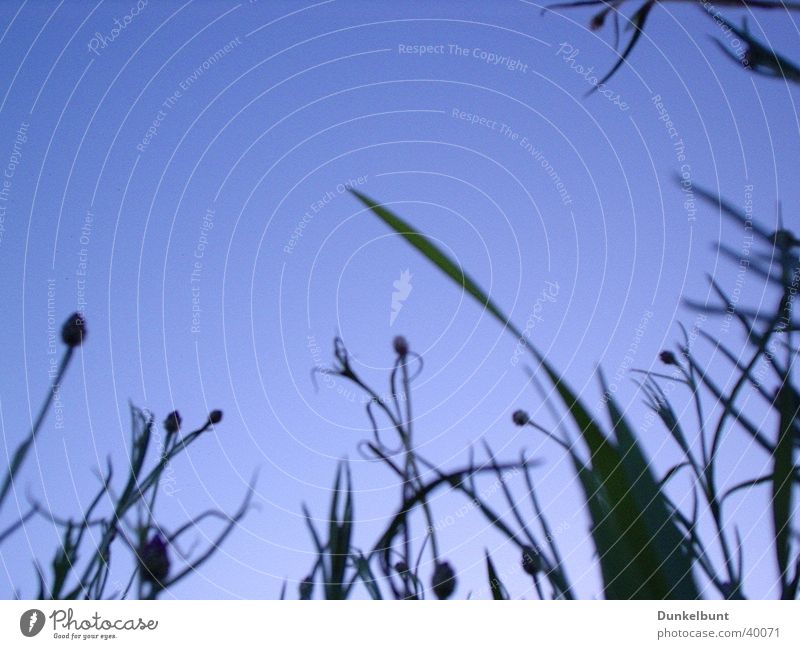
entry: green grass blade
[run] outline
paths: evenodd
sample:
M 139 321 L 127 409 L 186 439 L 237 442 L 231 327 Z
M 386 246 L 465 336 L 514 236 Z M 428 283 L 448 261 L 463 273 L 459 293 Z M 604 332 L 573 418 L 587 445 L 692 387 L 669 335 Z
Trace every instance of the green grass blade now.
M 302 509 L 306 523 L 313 541 L 316 550 L 318 554 L 322 555 L 324 548 L 313 522 L 311 515 L 306 505 L 302 504 Z
M 639 551 L 652 554 L 654 586 L 662 590 L 667 598 L 695 599 L 700 597 L 693 579 L 693 565 L 687 550 L 687 542 L 669 511 L 666 500 L 634 434 L 612 396 L 608 397 L 606 403 L 617 442 L 617 449 L 622 467 L 625 473 L 637 514 L 642 518 L 634 523 L 643 523 L 649 536 Z M 600 373 L 601 385 L 604 393 L 610 395 L 602 373 Z
M 492 595 L 494 600 L 506 600 L 510 599 L 506 588 L 503 584 L 497 573 L 488 551 L 485 550 L 485 554 L 487 567 L 487 574 Z
M 325 587 L 326 599 L 343 599 L 346 594 L 345 575 L 351 552 L 351 546 L 353 523 L 353 501 L 351 483 L 351 476 L 349 467 L 340 463 L 337 467 L 331 498 L 329 514 L 328 544 L 322 547 L 306 511 L 306 516 L 315 539 L 315 544 L 322 557 L 327 552 L 329 570 L 325 580 Z M 339 519 L 340 499 L 343 495 L 344 501 L 341 520 Z M 342 486 L 342 474 L 346 483 Z M 326 562 L 322 561 L 323 570 Z
M 637 564 L 629 562 L 625 556 L 626 552 L 621 540 L 623 535 L 611 510 L 609 497 L 597 475 L 574 454 L 570 452 L 575 470 L 582 487 L 592 523 L 590 531 L 597 553 L 604 586 L 604 594 L 607 599 L 627 599 L 626 594 L 632 590 L 637 582 L 641 583 L 642 577 L 637 568 Z
M 346 485 L 344 509 L 340 528 L 342 549 L 349 556 L 351 547 L 353 524 L 353 497 L 351 480 L 351 474 L 349 464 L 345 464 L 345 481 Z
M 393 230 L 402 236 L 414 247 L 458 285 L 466 291 L 505 326 L 510 326 L 509 320 L 472 278 L 464 272 L 462 268 L 427 237 L 415 229 L 403 219 L 358 191 L 351 189 L 351 193 L 364 205 Z

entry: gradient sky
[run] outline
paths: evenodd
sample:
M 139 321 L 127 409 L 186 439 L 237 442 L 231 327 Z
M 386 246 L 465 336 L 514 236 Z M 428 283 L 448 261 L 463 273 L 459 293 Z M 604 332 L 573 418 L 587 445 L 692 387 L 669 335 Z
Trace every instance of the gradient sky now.
M 773 228 L 778 196 L 790 228 L 800 196 L 796 164 L 800 140 L 794 88 L 750 75 L 723 56 L 709 37 L 725 37 L 696 7 L 658 6 L 630 60 L 608 83 L 619 102 L 594 94 L 578 66 L 604 72 L 614 63 L 613 30 L 589 31 L 587 11 L 542 14 L 534 2 L 154 2 L 125 21 L 135 2 L 3 2 L 0 6 L 0 168 L 12 169 L 0 239 L 3 317 L 0 423 L 6 453 L 23 438 L 48 387 L 48 288 L 54 291 L 57 323 L 77 308 L 85 312 L 90 334 L 63 386 L 63 428 L 51 413 L 18 485 L 19 508 L 29 493 L 59 512 L 77 514 L 97 488 L 92 472 L 110 455 L 121 473 L 129 434 L 128 402 L 151 409 L 159 420 L 176 407 L 189 428 L 215 407 L 226 413 L 222 423 L 173 465 L 173 493 L 161 500 L 161 523 L 168 529 L 212 505 L 233 511 L 258 468 L 257 507 L 201 573 L 163 596 L 274 598 L 287 578 L 291 595 L 314 561 L 299 504 L 324 518 L 337 459 L 353 461 L 359 545 L 367 547 L 399 501 L 398 486 L 386 468 L 361 461 L 356 446 L 370 430 L 358 396 L 339 381 L 314 389 L 310 369 L 332 361 L 333 337 L 339 333 L 368 381 L 383 390 L 392 361 L 391 338 L 402 333 L 426 361 L 414 393 L 417 441 L 426 457 L 447 468 L 466 463 L 469 446 L 486 439 L 502 459 L 515 459 L 523 446 L 544 461 L 537 474 L 542 499 L 581 597 L 599 593 L 585 514 L 570 467 L 556 448 L 511 423 L 510 412 L 521 406 L 535 413 L 541 404 L 514 357 L 515 340 L 342 189 L 350 181 L 442 244 L 522 326 L 536 312 L 531 338 L 593 406 L 599 404 L 595 365 L 614 377 L 635 342 L 634 366 L 648 369 L 695 316 L 679 302 L 682 295 L 705 299 L 709 272 L 730 289 L 735 275 L 711 249 L 720 237 L 737 249 L 743 236 L 705 204 L 689 205 L 674 177 L 683 167 L 692 181 L 742 206 L 750 184 L 756 221 Z M 515 552 L 472 510 L 442 531 L 443 552 L 459 571 L 458 597 L 486 597 L 483 549 L 489 547 L 514 597 L 534 597 Z M 33 556 L 47 565 L 59 540 L 51 524 L 34 522 L 0 551 L 0 596 L 34 596 Z M 755 597 L 774 595 L 769 513 L 755 495 L 737 510 L 756 550 L 750 558 Z M 749 17 L 750 26 L 780 52 L 798 58 L 798 29 L 790 14 L 762 12 Z M 724 460 L 733 479 L 754 475 L 764 460 L 742 440 Z M 653 425 L 642 439 L 661 472 L 677 457 L 662 428 Z M 647 413 L 625 372 L 615 394 L 641 425 Z M 407 269 L 412 290 L 391 323 L 393 285 Z M 464 500 L 444 495 L 433 501 L 437 520 L 456 515 Z M 742 299 L 758 306 L 763 286 L 748 276 Z M 739 335 L 709 321 L 706 330 L 735 346 Z M 659 115 L 657 94 L 676 129 L 673 138 Z M 423 55 L 405 52 L 412 45 L 443 46 Z M 555 299 L 541 302 L 542 291 L 557 284 Z M 3 524 L 13 518 L 15 503 L 3 511 Z

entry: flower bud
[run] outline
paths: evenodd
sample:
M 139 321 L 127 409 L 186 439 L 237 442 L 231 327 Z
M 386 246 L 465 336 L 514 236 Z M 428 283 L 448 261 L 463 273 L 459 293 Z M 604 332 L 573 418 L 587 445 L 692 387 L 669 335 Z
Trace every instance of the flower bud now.
M 394 350 L 400 358 L 404 358 L 408 354 L 409 350 L 409 345 L 405 337 L 401 336 L 396 336 L 393 341 L 393 346 Z
M 678 365 L 677 359 L 674 353 L 670 351 L 662 351 L 659 355 L 660 361 L 666 365 Z
M 402 575 L 408 572 L 408 568 L 407 564 L 403 561 L 397 561 L 394 567 L 397 572 Z
M 73 348 L 81 345 L 87 334 L 85 321 L 81 313 L 75 312 L 67 319 L 62 327 L 62 340 L 68 347 Z
M 162 587 L 162 585 L 169 572 L 170 562 L 168 555 L 166 543 L 160 534 L 156 533 L 144 546 L 139 552 L 140 576 L 142 580 Z
M 164 428 L 167 433 L 171 435 L 177 432 L 180 428 L 182 422 L 182 418 L 177 410 L 176 410 L 168 414 L 163 423 Z
M 784 229 L 778 229 L 773 235 L 775 246 L 780 249 L 787 250 L 799 244 L 798 240 L 794 236 L 791 231 Z
M 602 28 L 605 22 L 606 13 L 601 11 L 590 19 L 590 28 L 592 31 L 596 31 Z
M 527 412 L 520 409 L 515 411 L 512 415 L 512 419 L 513 423 L 520 427 L 524 426 L 530 422 L 530 418 Z
M 437 562 L 434 571 L 431 584 L 435 595 L 438 599 L 443 600 L 449 598 L 455 590 L 456 586 L 456 578 L 454 570 L 448 562 Z
M 541 560 L 538 551 L 530 546 L 526 546 L 522 552 L 521 565 L 523 570 L 529 575 L 534 576 L 540 572 L 541 572 Z
M 221 421 L 223 414 L 221 410 L 214 410 L 209 414 L 208 421 L 211 424 L 217 424 Z

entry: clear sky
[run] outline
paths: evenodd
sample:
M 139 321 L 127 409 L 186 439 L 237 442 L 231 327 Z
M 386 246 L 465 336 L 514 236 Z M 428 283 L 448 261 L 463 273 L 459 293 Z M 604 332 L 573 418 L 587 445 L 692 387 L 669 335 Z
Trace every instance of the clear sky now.
M 752 76 L 723 56 L 709 36 L 725 37 L 699 9 L 672 3 L 654 10 L 640 43 L 603 95 L 586 96 L 589 80 L 614 64 L 613 30 L 589 31 L 589 11 L 546 13 L 534 2 L 378 2 L 335 0 L 316 2 L 4 2 L 0 4 L 0 162 L 6 181 L 0 235 L 3 319 L 0 426 L 6 450 L 23 438 L 49 384 L 48 293 L 58 322 L 75 309 L 85 311 L 90 334 L 62 389 L 63 412 L 49 417 L 17 492 L 21 504 L 28 493 L 60 512 L 78 514 L 97 487 L 92 472 L 110 455 L 124 467 L 131 402 L 163 416 L 177 407 L 190 427 L 215 407 L 226 413 L 222 424 L 173 465 L 171 495 L 162 499 L 162 523 L 169 528 L 212 505 L 232 511 L 258 468 L 257 507 L 201 573 L 164 596 L 274 598 L 287 578 L 291 594 L 314 561 L 300 509 L 301 502 L 324 518 L 337 459 L 353 460 L 359 544 L 367 547 L 400 499 L 395 479 L 385 468 L 360 461 L 356 444 L 369 433 L 368 421 L 355 393 L 312 383 L 311 368 L 332 361 L 333 337 L 340 333 L 363 374 L 382 389 L 393 359 L 391 340 L 402 333 L 426 361 L 414 393 L 416 435 L 424 455 L 444 468 L 466 463 L 469 446 L 486 439 L 502 458 L 515 459 L 523 446 L 544 460 L 538 475 L 543 501 L 582 597 L 599 593 L 585 516 L 570 466 L 556 449 L 511 423 L 510 412 L 521 406 L 535 413 L 540 404 L 514 357 L 515 340 L 343 190 L 347 182 L 392 208 L 451 252 L 524 329 L 532 315 L 531 337 L 593 406 L 600 403 L 594 367 L 621 377 L 616 394 L 640 423 L 646 414 L 623 366 L 652 367 L 660 350 L 678 340 L 677 322 L 693 323 L 680 295 L 705 298 L 707 272 L 731 289 L 735 277 L 711 249 L 718 238 L 741 247 L 741 235 L 674 182 L 678 173 L 742 206 L 751 192 L 756 221 L 773 228 L 778 196 L 790 225 L 800 197 L 796 165 L 800 141 L 794 88 Z M 471 510 L 441 531 L 444 553 L 460 573 L 459 597 L 486 596 L 482 548 L 491 548 L 514 596 L 533 597 L 529 579 L 517 569 L 518 555 Z M 34 595 L 32 557 L 49 564 L 58 536 L 45 522 L 36 522 L 0 551 L 0 596 Z M 751 15 L 750 27 L 790 57 L 800 52 L 797 25 L 788 13 Z M 756 548 L 764 548 L 771 529 L 755 498 L 740 509 Z M 677 455 L 656 425 L 643 435 L 660 471 Z M 771 554 L 754 553 L 755 596 L 773 595 Z M 731 457 L 731 476 L 751 475 L 763 461 L 754 450 L 752 458 Z M 433 502 L 438 520 L 457 515 L 464 501 L 444 495 Z M 391 297 L 405 270 L 411 288 L 398 310 Z M 742 294 L 757 305 L 762 288 L 749 277 Z M 708 331 L 735 345 L 739 337 L 712 322 Z

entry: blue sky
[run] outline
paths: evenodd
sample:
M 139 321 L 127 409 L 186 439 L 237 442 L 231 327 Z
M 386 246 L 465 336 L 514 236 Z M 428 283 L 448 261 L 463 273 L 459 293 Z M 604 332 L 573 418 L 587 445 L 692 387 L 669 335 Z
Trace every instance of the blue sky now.
M 615 375 L 635 341 L 634 366 L 648 368 L 694 316 L 679 302 L 682 295 L 705 298 L 709 272 L 730 288 L 734 276 L 711 249 L 717 239 L 741 247 L 741 235 L 706 204 L 689 205 L 674 176 L 683 170 L 692 181 L 742 206 L 750 191 L 757 221 L 771 227 L 779 196 L 788 220 L 800 197 L 795 175 L 800 131 L 793 89 L 778 81 L 755 78 L 725 58 L 709 37 L 722 37 L 715 23 L 694 7 L 658 6 L 630 60 L 607 84 L 618 101 L 587 93 L 586 68 L 604 73 L 614 62 L 611 29 L 591 33 L 586 11 L 540 14 L 540 5 L 527 2 L 152 2 L 6 2 L 1 5 L 0 166 L 14 165 L 0 240 L 5 312 L 0 402 L 5 449 L 22 438 L 48 386 L 48 289 L 54 294 L 57 322 L 77 308 L 85 311 L 90 334 L 63 388 L 63 426 L 50 416 L 19 488 L 58 510 L 77 513 L 96 487 L 90 472 L 111 456 L 124 467 L 131 402 L 162 416 L 177 407 L 189 426 L 215 407 L 225 412 L 224 422 L 174 465 L 175 492 L 161 501 L 166 528 L 211 505 L 232 511 L 258 468 L 258 507 L 201 573 L 166 596 L 271 598 L 288 578 L 291 593 L 314 561 L 299 504 L 323 516 L 338 458 L 353 461 L 360 543 L 366 546 L 399 501 L 398 487 L 386 469 L 360 460 L 356 446 L 370 431 L 362 405 L 339 383 L 314 389 L 310 370 L 332 360 L 333 338 L 339 333 L 371 384 L 386 385 L 394 335 L 403 334 L 426 361 L 414 393 L 417 439 L 426 457 L 449 468 L 466 462 L 469 446 L 487 440 L 501 457 L 513 459 L 524 446 L 541 458 L 541 496 L 567 556 L 574 557 L 577 591 L 586 598 L 598 593 L 582 505 L 569 466 L 558 451 L 509 421 L 513 409 L 540 405 L 514 356 L 515 340 L 344 191 L 345 183 L 388 205 L 448 250 L 522 326 L 536 313 L 530 336 L 591 403 L 600 403 L 594 367 Z M 514 595 L 534 596 L 515 553 L 472 511 L 442 532 L 445 553 L 460 572 L 459 597 L 484 587 L 483 547 L 492 548 Z M 10 597 L 13 584 L 32 595 L 31 556 L 48 562 L 58 537 L 41 521 L 3 547 L 0 593 Z M 751 15 L 751 28 L 789 56 L 797 53 L 797 26 L 787 13 Z M 643 441 L 664 469 L 676 455 L 656 425 Z M 616 392 L 637 422 L 646 416 L 628 376 Z M 753 558 L 759 597 L 773 594 L 768 556 Z M 393 284 L 408 269 L 412 288 L 392 323 Z M 768 521 L 743 504 L 757 547 L 769 536 Z M 444 495 L 433 504 L 442 520 L 460 509 L 462 500 Z M 734 474 L 758 470 L 757 454 L 743 466 L 730 460 Z M 758 303 L 762 288 L 750 277 L 743 294 Z M 708 332 L 739 341 L 712 322 Z

